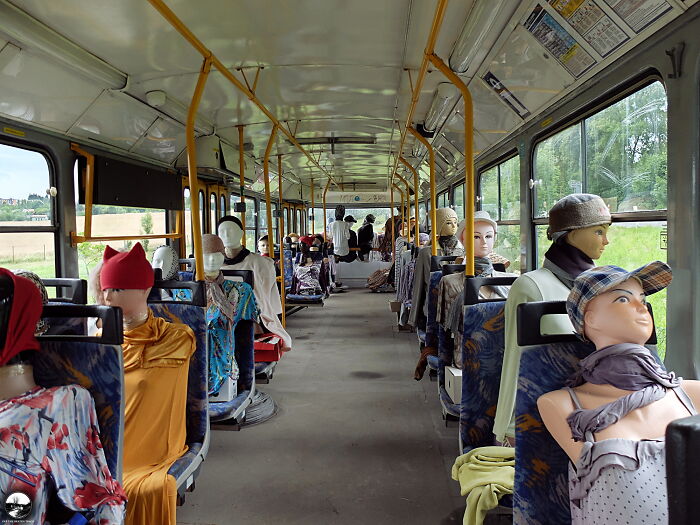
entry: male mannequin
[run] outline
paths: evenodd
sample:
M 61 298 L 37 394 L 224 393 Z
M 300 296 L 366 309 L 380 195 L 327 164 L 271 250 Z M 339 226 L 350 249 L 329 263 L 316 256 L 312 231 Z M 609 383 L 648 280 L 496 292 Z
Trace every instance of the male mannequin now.
M 364 261 L 367 254 L 371 251 L 374 234 L 373 225 L 376 219 L 373 214 L 368 214 L 365 218 L 362 226 L 358 230 L 357 236 L 358 238 L 358 246 L 360 249 L 359 256 L 360 260 Z
M 514 411 L 521 349 L 517 344 L 517 306 L 524 302 L 565 300 L 575 278 L 583 271 L 594 267 L 593 261 L 599 258 L 608 242 L 607 231 L 611 222 L 610 212 L 600 196 L 589 194 L 572 194 L 555 203 L 549 213 L 548 238 L 554 241 L 545 255 L 545 260 L 542 268 L 521 275 L 511 287 L 505 307 L 505 347 L 498 402 L 493 431 L 498 442 L 504 442 L 507 436 L 512 440 L 515 435 Z M 541 329 L 543 333 L 552 334 L 572 333 L 572 327 L 565 316 L 552 316 L 543 320 Z
M 349 263 L 357 259 L 357 252 L 350 249 L 354 248 L 358 248 L 358 242 L 357 235 L 352 229 L 352 225 L 357 222 L 352 215 L 349 215 L 344 218 L 344 222 L 346 223 L 349 237 L 348 242 L 348 252 L 346 255 L 339 257 L 340 262 L 344 262 Z
M 267 235 L 263 235 L 258 241 L 258 253 L 263 256 L 269 257 L 269 246 L 268 237 Z
M 221 269 L 229 269 L 252 270 L 254 274 L 254 292 L 257 304 L 260 310 L 260 317 L 263 325 L 270 332 L 280 337 L 283 343 L 283 351 L 290 351 L 292 346 L 292 338 L 283 327 L 278 317 L 282 312 L 282 306 L 277 286 L 275 265 L 273 259 L 252 253 L 241 245 L 243 230 L 239 219 L 232 216 L 225 216 L 220 219 L 217 228 L 219 236 L 222 240 L 225 247 L 225 264 Z
M 421 249 L 416 261 L 413 286 L 412 305 L 408 323 L 413 326 L 417 326 L 419 317 L 427 315 L 427 303 L 425 299 L 430 279 L 430 266 L 432 251 L 430 243 Z M 464 248 L 457 238 L 456 233 L 458 225 L 458 219 L 455 211 L 450 208 L 441 208 L 436 210 L 436 226 L 438 241 L 437 255 L 451 256 L 452 255 L 461 256 L 465 254 Z
M 572 461 L 570 472 L 570 489 L 573 523 L 603 523 L 613 510 L 601 498 L 618 500 L 626 505 L 630 494 L 634 507 L 626 508 L 626 516 L 644 516 L 649 523 L 666 522 L 664 439 L 667 423 L 696 413 L 693 405 L 700 406 L 700 381 L 679 380 L 659 366 L 649 350 L 642 346 L 652 334 L 653 324 L 646 305 L 646 296 L 665 288 L 671 282 L 671 270 L 665 263 L 654 261 L 630 273 L 613 265 L 594 268 L 579 275 L 567 300 L 567 311 L 577 333 L 595 344 L 596 351 L 581 361 L 579 370 L 572 380 L 574 388 L 550 392 L 538 398 L 538 407 L 547 428 Z M 653 484 L 654 499 L 647 497 Z M 603 455 L 596 452 L 600 446 L 605 449 Z M 608 486 L 609 476 L 617 482 Z
M 0 268 L 0 428 L 5 436 L 0 442 L 0 466 L 0 492 L 6 496 L 17 490 L 31 496 L 32 506 L 25 518 L 30 523 L 43 523 L 51 488 L 60 487 L 54 494 L 69 510 L 89 513 L 95 517 L 89 523 L 122 524 L 126 497 L 119 483 L 111 477 L 98 435 L 94 433 L 97 423 L 94 402 L 88 391 L 76 384 L 47 388 L 39 387 L 34 383 L 32 366 L 21 361 L 20 352 L 40 350 L 40 346 L 34 335 L 42 312 L 42 294 L 33 281 Z
M 333 252 L 336 257 L 342 257 L 348 255 L 349 251 L 350 229 L 350 225 L 344 221 L 345 206 L 339 205 L 335 207 L 335 220 L 329 227 L 334 248 Z
M 104 300 L 107 305 L 121 307 L 123 313 L 124 333 L 123 349 L 125 389 L 124 473 L 124 486 L 128 495 L 127 522 L 131 525 L 149 525 L 154 523 L 176 525 L 176 490 L 174 477 L 166 474 L 172 463 L 186 452 L 186 425 L 185 418 L 189 361 L 196 347 L 195 336 L 189 327 L 154 317 L 147 306 L 147 298 L 154 283 L 153 270 L 147 260 L 141 244 L 137 243 L 130 252 L 118 252 L 109 247 L 105 249 L 100 277 Z

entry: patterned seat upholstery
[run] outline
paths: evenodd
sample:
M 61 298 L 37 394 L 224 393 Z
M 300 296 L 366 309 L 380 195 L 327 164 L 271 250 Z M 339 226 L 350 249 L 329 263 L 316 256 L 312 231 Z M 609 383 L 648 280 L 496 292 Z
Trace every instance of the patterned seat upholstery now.
M 294 270 L 292 250 L 290 249 L 286 249 L 283 251 L 284 255 L 284 280 L 285 288 L 291 287 L 292 283 L 292 279 L 294 275 Z
M 568 457 L 550 435 L 541 419 L 537 406 L 537 399 L 545 393 L 562 388 L 575 370 L 577 363 L 595 349 L 592 345 L 579 342 L 566 342 L 525 348 L 522 352 L 516 402 L 516 469 L 514 491 L 514 524 L 519 525 L 554 525 L 571 523 L 568 488 Z
M 504 330 L 505 326 L 504 311 L 505 301 L 480 303 L 466 307 L 464 311 L 463 330 L 463 361 L 460 415 L 460 434 L 464 454 L 475 448 L 494 445 L 493 426 L 498 397 L 504 350 Z
M 430 273 L 430 280 L 426 299 L 427 303 L 427 317 L 425 334 L 425 346 L 433 347 L 437 348 L 438 344 L 438 329 L 439 325 L 436 320 L 437 315 L 438 295 L 438 286 L 443 275 L 441 271 L 436 271 Z
M 52 327 L 53 335 L 40 336 L 41 352 L 32 352 L 32 362 L 36 384 L 47 388 L 72 384 L 77 384 L 87 389 L 93 397 L 100 428 L 100 437 L 108 466 L 114 478 L 121 482 L 124 426 L 124 382 L 122 352 L 120 347 L 121 339 L 106 335 L 103 342 L 82 342 L 86 337 L 85 332 L 79 333 L 85 325 L 85 318 L 75 317 L 46 318 Z M 121 335 L 121 313 L 112 320 Z M 86 307 L 81 308 L 94 309 L 96 308 L 114 310 L 107 307 Z M 60 340 L 56 340 L 55 334 L 62 334 Z M 61 305 L 61 308 L 73 308 L 68 305 Z M 67 321 L 67 326 L 62 326 L 62 321 Z M 44 310 L 45 316 L 50 307 Z
M 454 341 L 446 329 L 440 324 L 438 324 L 438 366 L 437 370 L 438 388 L 440 401 L 444 411 L 448 414 L 458 418 L 460 415 L 460 406 L 451 399 L 445 387 L 445 366 L 452 366 L 454 351 Z
M 190 361 L 188 380 L 187 411 L 186 419 L 187 431 L 186 442 L 188 446 L 188 451 L 172 465 L 168 473 L 172 475 L 176 480 L 179 496 L 183 495 L 185 490 L 189 489 L 198 473 L 207 454 L 209 445 L 208 390 L 208 367 L 207 328 L 204 307 L 178 302 L 170 302 L 159 304 L 148 304 L 155 316 L 163 318 L 170 322 L 185 324 L 193 330 L 196 341 L 196 349 Z

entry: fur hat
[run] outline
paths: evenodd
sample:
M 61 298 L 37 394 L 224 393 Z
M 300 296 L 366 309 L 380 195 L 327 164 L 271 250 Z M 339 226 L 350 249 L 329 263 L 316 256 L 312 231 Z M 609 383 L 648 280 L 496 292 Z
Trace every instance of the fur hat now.
M 547 236 L 549 240 L 553 240 L 553 235 L 558 232 L 565 232 L 600 225 L 611 223 L 611 215 L 607 206 L 600 196 L 592 194 L 577 193 L 569 195 L 559 200 L 549 211 L 549 225 L 547 231 Z
M 154 285 L 154 272 L 140 243 L 136 243 L 129 252 L 119 252 L 107 245 L 103 255 L 103 266 L 100 275 L 101 289 L 148 289 Z

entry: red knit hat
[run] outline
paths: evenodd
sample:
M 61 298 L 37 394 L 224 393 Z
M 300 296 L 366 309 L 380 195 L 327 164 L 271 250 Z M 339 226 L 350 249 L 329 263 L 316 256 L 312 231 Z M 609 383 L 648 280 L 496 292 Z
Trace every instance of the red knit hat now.
M 315 238 L 313 235 L 306 235 L 308 236 L 303 236 L 298 240 L 303 243 L 309 246 L 309 247 L 313 245 L 313 240 L 314 242 Z
M 0 272 L 13 280 L 13 296 L 11 310 L 7 326 L 7 331 L 4 345 L 0 350 L 0 366 L 4 366 L 9 360 L 21 351 L 39 349 L 39 344 L 35 336 L 37 322 L 40 318 L 43 306 L 40 292 L 33 282 L 26 278 L 15 275 L 7 269 L 0 268 Z
M 146 289 L 154 286 L 154 273 L 141 244 L 137 243 L 129 252 L 118 252 L 107 245 L 103 255 L 103 266 L 100 274 L 101 290 L 112 289 Z

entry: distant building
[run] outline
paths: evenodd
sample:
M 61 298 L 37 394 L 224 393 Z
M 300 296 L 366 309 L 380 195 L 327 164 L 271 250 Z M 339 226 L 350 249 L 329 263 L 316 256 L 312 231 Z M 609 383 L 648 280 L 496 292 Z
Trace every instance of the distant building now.
M 30 216 L 30 220 L 33 221 L 48 221 L 49 219 L 48 215 L 44 214 L 35 214 Z
M 15 198 L 0 198 L 0 205 L 9 205 L 13 206 L 19 204 L 20 200 Z

